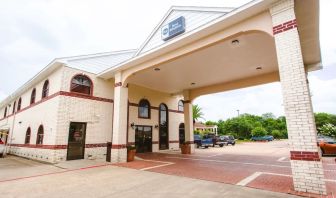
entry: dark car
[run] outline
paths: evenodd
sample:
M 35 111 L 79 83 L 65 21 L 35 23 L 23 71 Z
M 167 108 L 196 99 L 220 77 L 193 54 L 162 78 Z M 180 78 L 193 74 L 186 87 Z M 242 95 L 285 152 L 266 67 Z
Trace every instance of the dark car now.
M 274 137 L 270 135 L 265 135 L 267 136 L 254 136 L 250 139 L 253 141 L 273 141 L 274 139 Z
M 197 148 L 201 147 L 208 148 L 209 146 L 213 146 L 213 142 L 212 138 L 205 138 L 200 135 L 194 135 L 194 144 L 196 144 Z
M 222 141 L 227 145 L 232 144 L 230 145 L 234 146 L 236 142 L 235 143 L 235 139 L 234 136 L 230 135 L 223 135 L 225 136 L 221 136 L 219 137 L 221 141 Z
M 213 145 L 211 146 L 215 147 L 217 145 L 221 147 L 222 147 L 226 144 L 225 143 L 221 138 L 220 140 L 220 137 L 215 135 L 215 134 L 210 133 L 206 135 L 204 135 L 204 138 L 211 138 L 213 143 Z

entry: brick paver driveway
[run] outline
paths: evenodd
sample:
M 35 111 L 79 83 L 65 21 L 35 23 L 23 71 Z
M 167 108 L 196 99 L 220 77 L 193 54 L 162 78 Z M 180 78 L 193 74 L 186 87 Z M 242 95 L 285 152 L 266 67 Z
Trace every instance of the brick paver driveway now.
M 267 143 L 244 143 L 233 146 L 226 146 L 222 148 L 219 147 L 206 149 L 196 149 L 195 154 L 189 155 L 183 155 L 178 152 L 155 153 L 137 154 L 139 159 L 133 162 L 119 165 L 125 167 L 166 174 L 200 179 L 205 180 L 232 184 L 273 191 L 293 194 L 297 194 L 293 189 L 293 185 L 289 160 L 289 151 L 287 141 L 276 141 Z M 330 198 L 336 195 L 336 165 L 334 157 L 324 157 L 323 160 L 325 172 L 325 177 Z M 313 196 L 306 194 L 300 194 L 307 196 Z

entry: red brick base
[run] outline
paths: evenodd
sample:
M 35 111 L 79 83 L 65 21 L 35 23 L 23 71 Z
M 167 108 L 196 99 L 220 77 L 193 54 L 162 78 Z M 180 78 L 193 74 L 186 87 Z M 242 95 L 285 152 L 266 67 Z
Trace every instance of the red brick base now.
M 295 160 L 310 161 L 319 161 L 321 160 L 319 155 L 318 152 L 301 151 L 290 151 L 291 159 L 291 160 Z

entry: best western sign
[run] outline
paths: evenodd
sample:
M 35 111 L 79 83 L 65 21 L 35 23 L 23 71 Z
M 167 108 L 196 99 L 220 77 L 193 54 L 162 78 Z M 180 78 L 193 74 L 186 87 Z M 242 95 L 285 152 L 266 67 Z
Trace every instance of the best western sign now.
M 185 18 L 182 16 L 172 21 L 165 25 L 161 28 L 161 34 L 162 40 L 166 41 L 176 36 L 185 32 Z

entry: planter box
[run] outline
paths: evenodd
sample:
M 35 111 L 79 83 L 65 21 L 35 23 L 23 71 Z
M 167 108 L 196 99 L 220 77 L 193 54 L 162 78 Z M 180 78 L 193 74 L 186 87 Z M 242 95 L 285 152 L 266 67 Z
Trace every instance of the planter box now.
M 127 150 L 127 162 L 135 161 L 134 160 L 134 159 L 136 151 L 135 149 L 131 150 Z
M 191 154 L 191 145 L 189 144 L 181 144 L 181 153 L 184 154 Z

